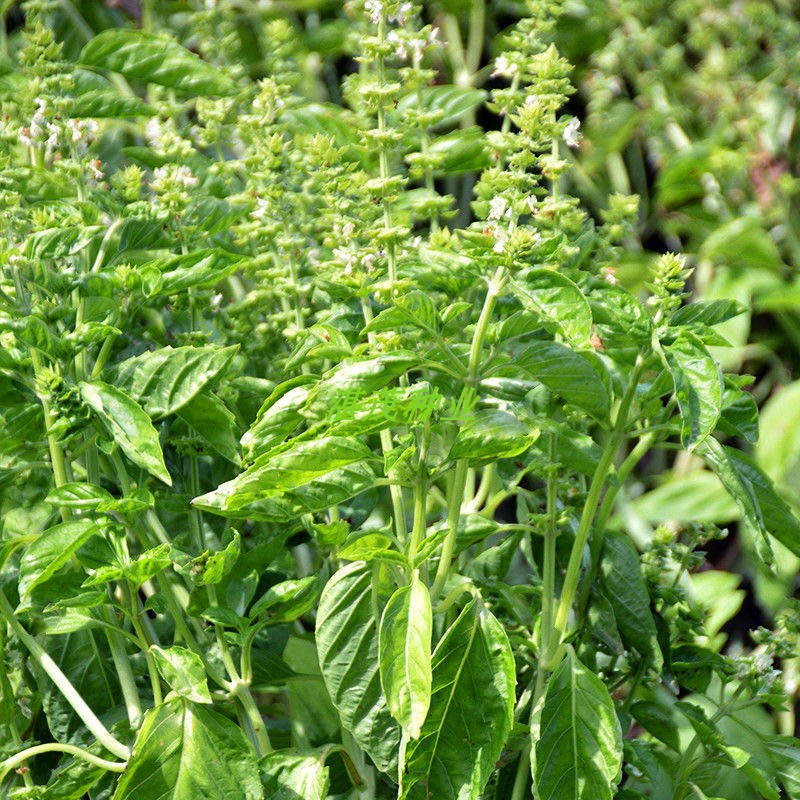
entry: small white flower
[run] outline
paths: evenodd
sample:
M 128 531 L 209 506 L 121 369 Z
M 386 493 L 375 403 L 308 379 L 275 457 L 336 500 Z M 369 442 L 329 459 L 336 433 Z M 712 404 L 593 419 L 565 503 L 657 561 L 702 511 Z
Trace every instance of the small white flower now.
M 46 123 L 46 129 L 49 135 L 45 143 L 46 148 L 49 150 L 55 150 L 59 145 L 59 130 L 57 126 L 51 123 Z
M 490 202 L 490 210 L 487 219 L 496 221 L 501 219 L 506 211 L 507 207 L 507 202 L 505 198 L 501 196 L 495 196 Z
M 157 118 L 150 118 L 147 123 L 145 129 L 145 138 L 149 146 L 156 148 L 160 148 L 162 144 L 164 132 L 160 122 Z
M 263 220 L 266 215 L 268 207 L 267 201 L 261 198 L 256 198 L 257 208 L 251 212 L 250 216 L 255 219 L 259 220 Z
M 217 293 L 212 296 L 210 301 L 210 305 L 212 312 L 218 312 L 220 308 L 223 297 L 223 293 Z
M 408 57 L 408 52 L 405 41 L 400 37 L 396 30 L 391 30 L 386 37 L 387 41 L 390 42 L 394 45 L 395 55 L 401 60 L 405 61 Z
M 524 103 L 526 107 L 534 107 L 539 105 L 540 100 L 538 95 L 534 94 L 529 94 L 525 99 L 525 103 Z
M 579 131 L 581 122 L 577 117 L 573 117 L 567 124 L 563 134 L 564 141 L 568 147 L 575 148 L 579 146 L 579 140 L 581 135 Z
M 614 267 L 606 267 L 604 274 L 604 278 L 607 283 L 614 286 L 619 285 L 620 282 L 616 275 L 616 271 Z
M 349 240 L 354 232 L 354 225 L 350 220 L 343 225 L 341 233 L 345 241 Z
M 438 39 L 440 32 L 439 28 L 435 26 L 432 26 L 429 31 L 428 36 L 428 43 L 432 45 L 438 43 Z
M 533 195 L 529 195 L 525 201 L 527 205 L 531 215 L 536 215 L 538 212 L 538 203 L 537 198 Z
M 413 52 L 413 57 L 415 61 L 421 61 L 423 57 L 424 52 L 427 42 L 423 39 L 411 38 L 408 43 Z
M 365 0 L 364 6 L 365 10 L 369 13 L 371 22 L 376 25 L 380 23 L 383 10 L 383 3 L 379 0 Z
M 509 61 L 505 55 L 500 55 L 495 61 L 495 68 L 491 77 L 496 77 L 500 76 L 509 78 L 514 76 L 518 71 L 518 65 Z
M 175 180 L 183 185 L 184 187 L 195 186 L 199 184 L 199 179 L 193 175 L 189 167 L 187 166 L 179 166 L 175 173 Z
M 411 12 L 413 8 L 412 2 L 402 2 L 400 5 L 396 14 L 390 15 L 386 18 L 391 22 L 395 22 L 401 25 L 405 25 L 407 14 Z

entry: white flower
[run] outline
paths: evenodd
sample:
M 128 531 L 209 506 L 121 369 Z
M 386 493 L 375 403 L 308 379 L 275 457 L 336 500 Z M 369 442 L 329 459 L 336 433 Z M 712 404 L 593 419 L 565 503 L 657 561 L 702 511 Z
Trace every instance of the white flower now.
M 46 129 L 49 135 L 45 143 L 45 145 L 48 151 L 56 149 L 59 145 L 59 130 L 57 126 L 51 123 L 46 123 Z
M 580 132 L 580 121 L 577 117 L 573 117 L 567 124 L 563 134 L 564 141 L 568 147 L 575 148 L 579 146 Z
M 380 23 L 383 10 L 383 3 L 379 0 L 365 0 L 364 6 L 365 10 L 369 13 L 371 22 L 376 25 Z
M 405 25 L 406 21 L 406 15 L 412 11 L 413 6 L 411 2 L 402 2 L 400 5 L 396 14 L 390 15 L 386 18 L 391 22 L 395 22 L 401 25 Z
M 257 208 L 251 212 L 250 216 L 255 219 L 259 220 L 263 220 L 266 215 L 268 207 L 267 201 L 261 198 L 256 199 L 257 204 Z
M 353 222 L 349 221 L 343 225 L 341 233 L 345 241 L 349 240 L 354 232 L 354 226 Z
M 490 202 L 490 210 L 488 216 L 488 220 L 500 220 L 506 212 L 507 206 L 507 202 L 505 198 L 501 196 L 495 196 Z
M 518 71 L 518 65 L 509 61 L 505 55 L 500 55 L 495 61 L 495 68 L 491 77 L 496 77 L 500 76 L 509 78 L 514 76 Z
M 30 147 L 34 145 L 34 141 L 32 137 L 30 128 L 20 127 L 18 131 L 18 137 L 21 144 L 26 147 Z
M 394 46 L 395 54 L 399 59 L 405 61 L 408 57 L 408 51 L 405 43 L 398 34 L 396 30 L 391 30 L 386 37 L 387 42 L 391 42 Z
M 156 148 L 160 148 L 162 144 L 164 131 L 158 119 L 153 117 L 148 120 L 145 129 L 145 138 L 149 146 Z
M 529 195 L 526 199 L 526 204 L 529 210 L 532 215 L 536 215 L 538 211 L 538 203 L 537 198 L 533 195 Z
M 175 180 L 183 185 L 184 187 L 195 186 L 199 184 L 199 179 L 193 175 L 189 167 L 187 166 L 179 166 L 175 173 Z
M 534 94 L 531 94 L 526 97 L 524 102 L 525 106 L 530 107 L 534 107 L 538 105 L 540 101 L 538 95 Z

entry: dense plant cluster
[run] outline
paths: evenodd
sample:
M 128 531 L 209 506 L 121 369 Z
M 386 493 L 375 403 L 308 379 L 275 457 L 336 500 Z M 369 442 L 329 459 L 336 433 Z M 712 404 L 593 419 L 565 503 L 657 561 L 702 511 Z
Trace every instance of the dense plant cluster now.
M 597 3 L 354 2 L 59 3 L 37 1 L 7 8 L 0 62 L 0 424 L 0 794 L 15 798 L 147 800 L 151 798 L 478 800 L 799 797 L 800 761 L 793 706 L 800 611 L 791 596 L 800 552 L 795 465 L 800 425 L 786 425 L 795 383 L 768 400 L 760 442 L 758 406 L 795 366 L 797 353 L 760 330 L 752 307 L 793 331 L 794 185 L 789 166 L 797 94 L 791 11 L 766 2 L 710 4 Z M 746 596 L 734 566 L 754 582 L 762 617 L 748 631 L 733 623 Z M 743 16 L 759 28 L 758 40 L 738 28 Z

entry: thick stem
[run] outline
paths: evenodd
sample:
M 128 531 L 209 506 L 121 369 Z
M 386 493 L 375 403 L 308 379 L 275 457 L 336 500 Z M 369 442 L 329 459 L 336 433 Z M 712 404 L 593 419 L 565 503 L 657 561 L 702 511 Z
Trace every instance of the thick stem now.
M 27 650 L 32 658 L 47 674 L 89 730 L 104 747 L 116 756 L 126 759 L 130 756 L 130 750 L 110 733 L 94 713 L 60 668 L 51 657 L 25 629 L 16 618 L 13 610 L 4 592 L 0 589 L 0 612 Z
M 643 357 L 639 356 L 631 375 L 629 383 L 618 410 L 614 428 L 605 447 L 592 479 L 577 530 L 555 619 L 554 627 L 555 637 L 552 642 L 549 652 L 545 654 L 544 661 L 548 669 L 553 669 L 557 663 L 557 649 L 565 635 L 570 612 L 579 580 L 583 554 L 606 480 L 627 425 L 629 412 L 643 367 L 644 361 Z

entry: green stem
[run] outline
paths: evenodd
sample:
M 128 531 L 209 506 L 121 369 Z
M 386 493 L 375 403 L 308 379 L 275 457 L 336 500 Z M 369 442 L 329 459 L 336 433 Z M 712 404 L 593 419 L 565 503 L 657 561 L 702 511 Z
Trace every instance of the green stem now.
M 556 467 L 557 447 L 557 437 L 555 433 L 551 433 L 549 437 L 549 471 L 547 477 L 547 526 L 545 531 L 542 573 L 543 586 L 542 591 L 542 610 L 540 627 L 541 644 L 540 653 L 549 653 L 552 645 L 554 620 L 553 611 L 555 596 L 556 542 L 558 536 L 557 519 L 557 471 Z M 540 673 L 545 668 L 540 665 Z
M 607 477 L 627 425 L 629 412 L 644 365 L 644 358 L 640 355 L 637 359 L 626 390 L 619 407 L 613 431 L 605 447 L 592 479 L 576 534 L 570 557 L 554 624 L 555 637 L 552 642 L 549 652 L 545 654 L 544 661 L 548 669 L 553 669 L 559 660 L 557 650 L 565 635 L 570 612 L 577 588 L 580 575 L 582 557 Z
M 49 752 L 61 752 L 69 754 L 86 761 L 91 764 L 111 772 L 121 773 L 125 770 L 127 763 L 114 762 L 99 757 L 77 746 L 59 743 L 48 743 L 31 747 L 11 757 L 0 763 L 0 782 L 3 781 L 8 772 L 32 757 Z
M 447 515 L 448 529 L 433 586 L 431 590 L 431 600 L 435 602 L 443 588 L 449 573 L 456 542 L 457 526 L 460 514 L 468 472 L 468 459 L 460 459 L 456 463 L 455 473 L 449 489 Z M 466 386 L 471 387 L 477 383 L 482 348 L 488 326 L 494 307 L 507 279 L 504 268 L 500 266 L 489 281 L 487 293 L 479 319 L 474 332 L 471 346 Z
M 233 694 L 241 704 L 254 737 L 256 748 L 259 755 L 264 755 L 272 751 L 272 747 L 266 727 L 248 685 L 240 680 L 234 683 Z
M 139 697 L 129 659 L 122 639 L 115 630 L 116 624 L 109 607 L 104 607 L 104 615 L 109 626 L 105 630 L 116 672 L 119 679 L 129 721 L 132 729 L 136 731 L 140 727 L 143 715 Z
M 97 717 L 53 659 L 23 627 L 17 619 L 4 591 L 0 590 L 0 612 L 39 667 L 44 670 L 73 709 L 96 739 L 109 751 L 120 758 L 127 759 L 130 754 L 129 749 L 112 735 Z
M 50 431 L 56 420 L 53 415 L 47 396 L 39 390 L 44 379 L 43 375 L 44 367 L 39 351 L 32 347 L 30 353 L 33 366 L 38 395 L 42 405 L 45 430 Z M 69 482 L 69 476 L 64 452 L 56 437 L 52 434 L 47 433 L 47 438 L 56 488 Z M 68 521 L 71 516 L 70 508 L 61 507 L 60 512 L 63 521 Z

